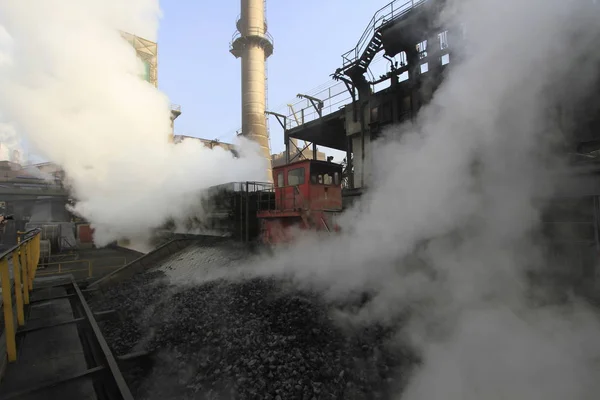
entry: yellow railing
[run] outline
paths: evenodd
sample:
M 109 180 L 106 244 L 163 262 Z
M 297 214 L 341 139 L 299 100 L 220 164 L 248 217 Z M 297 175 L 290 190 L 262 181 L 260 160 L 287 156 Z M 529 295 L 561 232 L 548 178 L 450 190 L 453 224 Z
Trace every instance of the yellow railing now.
M 38 229 L 28 232 L 29 236 L 7 251 L 0 256 L 0 273 L 4 319 L 3 323 L 4 327 L 4 333 L 6 340 L 6 350 L 9 363 L 17 360 L 15 332 L 15 311 L 13 307 L 13 288 L 16 307 L 17 326 L 24 326 L 25 322 L 24 315 L 24 306 L 29 304 L 30 300 L 30 293 L 33 289 L 33 284 L 40 258 L 40 239 L 41 231 Z M 12 277 L 10 266 L 12 264 Z
M 93 277 L 93 273 L 99 269 L 119 268 L 126 265 L 127 261 L 126 257 L 113 257 L 121 262 L 116 265 L 94 266 L 94 260 L 87 260 L 89 259 L 57 262 L 43 264 L 39 264 L 39 267 L 50 267 L 57 266 L 57 269 L 49 271 L 45 270 L 39 272 L 37 276 L 46 276 L 78 272 L 87 272 L 88 277 Z M 74 264 L 82 264 L 86 266 L 83 268 L 62 268 L 66 265 L 71 265 Z

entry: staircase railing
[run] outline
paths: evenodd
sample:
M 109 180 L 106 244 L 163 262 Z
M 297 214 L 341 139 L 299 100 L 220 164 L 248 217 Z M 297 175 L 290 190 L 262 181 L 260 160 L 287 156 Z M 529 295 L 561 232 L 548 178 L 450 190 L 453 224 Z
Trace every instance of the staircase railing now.
M 372 18 L 355 47 L 342 55 L 343 61 L 343 69 L 347 68 L 356 62 L 367 47 L 375 32 L 384 25 L 405 15 L 415 7 L 419 6 L 428 1 L 429 0 L 412 0 L 408 1 L 404 0 L 395 0 L 377 11 Z

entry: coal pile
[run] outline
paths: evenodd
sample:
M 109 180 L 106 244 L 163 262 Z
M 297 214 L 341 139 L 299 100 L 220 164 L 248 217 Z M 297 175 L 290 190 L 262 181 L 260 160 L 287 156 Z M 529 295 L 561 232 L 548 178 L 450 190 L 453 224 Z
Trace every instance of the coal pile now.
M 95 296 L 88 300 L 94 311 L 114 310 L 118 311 L 118 318 L 102 320 L 98 323 L 107 341 L 116 355 L 124 355 L 132 352 L 134 348 L 146 334 L 143 318 L 151 309 L 152 305 L 159 303 L 168 286 L 163 272 L 153 271 L 142 274 L 138 274 L 124 282 L 113 284 L 104 290 L 101 296 Z
M 409 352 L 388 349 L 387 340 L 392 333 L 378 327 L 344 330 L 330 318 L 331 308 L 317 296 L 283 288 L 281 282 L 258 279 L 236 283 L 219 281 L 169 291 L 159 272 L 136 278 L 138 282 L 115 287 L 104 300 L 103 306 L 122 310 L 137 323 L 104 325 L 107 339 L 118 355 L 134 349 L 150 351 L 153 355 L 153 366 L 149 372 L 126 376 L 136 399 L 300 399 L 388 399 L 399 390 L 399 380 L 415 362 Z

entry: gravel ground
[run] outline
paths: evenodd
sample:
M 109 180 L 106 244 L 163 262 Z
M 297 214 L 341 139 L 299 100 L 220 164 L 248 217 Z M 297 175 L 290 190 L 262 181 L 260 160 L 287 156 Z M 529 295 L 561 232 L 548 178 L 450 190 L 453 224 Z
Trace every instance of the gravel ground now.
M 235 283 L 219 280 L 187 287 L 173 286 L 162 270 L 138 275 L 128 281 L 111 287 L 102 297 L 91 302 L 95 310 L 116 309 L 120 311 L 120 320 L 103 322 L 102 327 L 107 340 L 118 356 L 133 351 L 146 350 L 152 352 L 152 364 L 146 369 L 136 368 L 125 374 L 136 399 L 308 399 L 388 399 L 400 389 L 401 381 L 415 361 L 409 351 L 389 348 L 387 338 L 393 334 L 379 327 L 343 328 L 331 317 L 333 306 L 325 303 L 316 295 L 298 292 L 274 280 L 253 280 Z

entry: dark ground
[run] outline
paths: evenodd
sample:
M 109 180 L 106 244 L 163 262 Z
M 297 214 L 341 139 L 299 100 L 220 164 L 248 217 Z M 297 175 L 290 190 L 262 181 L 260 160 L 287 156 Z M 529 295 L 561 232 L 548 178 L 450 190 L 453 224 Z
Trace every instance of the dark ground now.
M 113 286 L 100 298 L 91 301 L 95 310 L 116 309 L 120 315 L 120 320 L 103 322 L 102 330 L 117 356 L 142 349 L 152 352 L 150 367 L 130 369 L 125 374 L 136 399 L 348 399 L 387 399 L 400 390 L 401 382 L 415 360 L 409 351 L 388 347 L 389 332 L 380 327 L 343 329 L 329 316 L 333 306 L 325 304 L 318 296 L 285 289 L 281 283 L 271 280 L 254 280 L 237 283 L 219 281 L 186 288 L 171 287 L 161 271 L 136 275 L 132 280 Z

